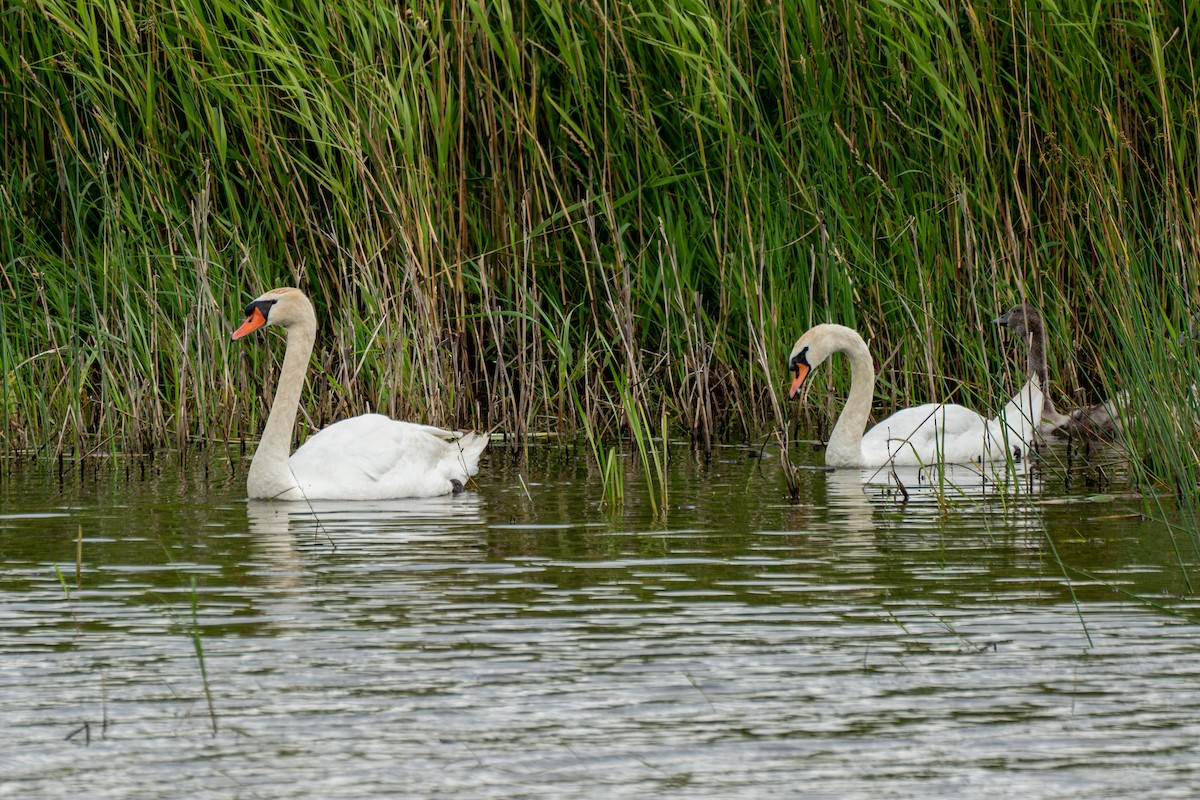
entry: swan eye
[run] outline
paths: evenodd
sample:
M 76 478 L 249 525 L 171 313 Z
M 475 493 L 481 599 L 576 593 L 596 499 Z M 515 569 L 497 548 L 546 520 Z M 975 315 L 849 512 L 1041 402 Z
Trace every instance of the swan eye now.
M 809 367 L 807 359 L 807 354 L 808 348 L 804 347 L 799 353 L 792 357 L 788 370 L 798 377 L 801 365 L 805 367 Z

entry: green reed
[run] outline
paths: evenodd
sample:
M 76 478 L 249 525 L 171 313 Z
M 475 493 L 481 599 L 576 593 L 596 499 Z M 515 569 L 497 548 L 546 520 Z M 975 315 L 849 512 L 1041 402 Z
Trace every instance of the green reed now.
M 626 417 L 626 421 L 644 477 L 648 492 L 647 496 L 652 516 L 665 519 L 668 514 L 668 491 L 665 472 L 668 440 L 664 435 L 656 445 L 652 418 L 648 414 L 643 402 L 635 394 L 632 387 L 623 386 L 619 388 Z
M 1021 382 L 989 321 L 1018 298 L 1041 305 L 1050 335 L 1052 394 L 1064 410 L 1125 390 L 1157 406 L 1129 443 L 1147 461 L 1145 479 L 1196 493 L 1196 456 L 1184 441 L 1163 450 L 1185 396 L 1154 389 L 1195 369 L 1156 342 L 1183 327 L 1200 295 L 1197 95 L 1191 43 L 1198 7 L 1164 2 L 1037 6 L 833 0 L 768 6 L 743 0 L 589 3 L 419 0 L 400 8 L 359 0 L 262 5 L 174 0 L 153 4 L 18 0 L 0 12 L 0 216 L 0 397 L 5 451 L 81 454 L 258 435 L 281 348 L 233 348 L 227 337 L 246 301 L 271 286 L 298 284 L 314 298 L 322 327 L 304 406 L 313 427 L 367 409 L 454 427 L 496 428 L 518 438 L 544 429 L 610 441 L 667 423 L 701 444 L 795 426 L 797 413 L 783 395 L 788 347 L 812 322 L 839 321 L 862 331 L 881 367 L 878 410 L 937 397 L 994 409 Z M 848 378 L 832 369 L 813 387 L 803 426 L 828 426 Z
M 188 629 L 187 633 L 192 642 L 201 674 L 203 689 L 209 714 L 212 731 L 214 737 L 218 732 L 218 723 L 208 676 L 202 641 L 202 632 L 198 619 L 198 610 L 199 604 L 196 578 L 192 576 L 190 601 L 191 605 L 191 624 Z

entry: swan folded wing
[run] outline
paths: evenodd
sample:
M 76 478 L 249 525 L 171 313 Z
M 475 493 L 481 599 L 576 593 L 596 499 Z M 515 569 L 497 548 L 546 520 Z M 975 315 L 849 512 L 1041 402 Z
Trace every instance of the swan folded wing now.
M 377 414 L 369 414 L 334 423 L 313 436 L 290 457 L 289 464 L 306 496 L 312 498 L 382 499 L 434 496 L 449 493 L 453 481 L 464 484 L 467 474 L 458 443 L 444 440 L 455 434 L 435 427 L 402 422 Z
M 876 431 L 886 427 L 890 432 L 890 438 L 908 439 L 912 440 L 923 437 L 932 437 L 935 433 L 949 437 L 955 437 L 981 428 L 983 420 L 979 414 L 961 405 L 929 403 L 898 411 L 875 426 L 866 435 L 875 435 Z
M 898 465 L 918 466 L 937 462 L 964 463 L 979 459 L 986 430 L 986 419 L 965 406 L 930 403 L 899 411 L 877 424 L 863 436 L 863 451 L 869 458 L 880 462 L 880 453 Z
M 889 459 L 897 465 L 920 465 L 938 462 L 955 463 L 1001 460 L 1011 455 L 1019 456 L 1033 439 L 1036 421 L 1041 417 L 1043 398 L 1037 383 L 1031 379 L 1005 407 L 996 419 L 988 420 L 969 408 L 958 405 L 928 404 L 900 411 L 881 422 L 863 436 L 863 450 L 869 459 Z

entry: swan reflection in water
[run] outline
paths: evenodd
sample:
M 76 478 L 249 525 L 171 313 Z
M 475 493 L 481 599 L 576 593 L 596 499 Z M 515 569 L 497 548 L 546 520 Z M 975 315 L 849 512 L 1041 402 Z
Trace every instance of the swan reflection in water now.
M 323 500 L 306 503 L 248 500 L 247 513 L 250 533 L 267 536 L 283 533 L 311 533 L 321 536 L 337 532 L 353 540 L 378 534 L 399 535 L 402 541 L 411 541 L 413 537 L 437 535 L 467 527 L 478 528 L 484 524 L 482 497 L 472 492 L 426 498 L 369 501 L 347 500 Z
M 1008 464 L 951 464 L 926 467 L 897 466 L 893 468 L 839 469 L 826 474 L 826 487 L 831 518 L 836 515 L 850 531 L 874 530 L 876 508 L 902 508 L 908 517 L 925 518 L 941 515 L 952 509 L 972 509 L 978 512 L 1009 509 L 1015 505 L 1025 506 L 1029 499 L 1040 496 L 1042 483 L 1039 471 L 1027 460 Z M 1036 523 L 1030 514 L 1021 514 L 1022 526 L 1027 527 Z
M 252 566 L 265 588 L 273 589 L 275 602 L 283 600 L 287 607 L 275 606 L 268 615 L 276 619 L 293 617 L 307 601 L 309 592 L 338 572 L 348 571 L 360 575 L 370 572 L 410 570 L 414 561 L 445 563 L 476 562 L 486 553 L 484 500 L 472 491 L 432 498 L 379 501 L 316 501 L 304 503 L 251 500 L 247 503 L 248 530 L 253 539 L 258 563 Z

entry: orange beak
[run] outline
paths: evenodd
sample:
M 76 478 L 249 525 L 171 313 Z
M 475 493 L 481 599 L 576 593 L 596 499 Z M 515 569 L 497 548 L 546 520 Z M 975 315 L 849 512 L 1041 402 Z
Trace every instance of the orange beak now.
M 789 398 L 795 398 L 807 377 L 811 369 L 803 364 L 797 364 L 797 373 L 790 390 L 789 394 Z
M 261 327 L 266 324 L 266 318 L 258 308 L 255 308 L 246 320 L 232 335 L 232 339 L 236 340 Z

